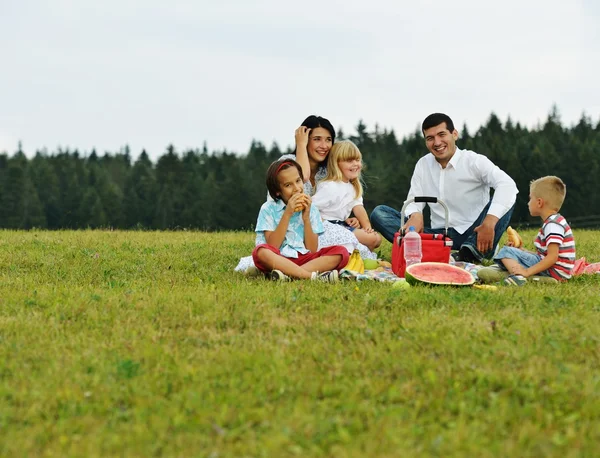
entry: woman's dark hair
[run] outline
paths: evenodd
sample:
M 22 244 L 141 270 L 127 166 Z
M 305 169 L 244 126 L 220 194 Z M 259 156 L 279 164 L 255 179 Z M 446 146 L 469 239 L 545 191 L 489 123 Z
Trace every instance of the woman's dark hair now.
M 422 124 L 422 129 L 423 135 L 425 130 L 439 125 L 445 122 L 446 127 L 449 132 L 453 132 L 455 129 L 453 122 L 449 116 L 445 114 L 441 113 L 433 113 L 426 117 Z
M 299 173 L 300 178 L 304 181 L 302 170 L 301 166 L 295 161 L 291 159 L 285 159 L 283 160 L 275 161 L 271 164 L 267 170 L 266 177 L 266 185 L 270 196 L 275 200 L 279 199 L 278 192 L 280 192 L 280 187 L 278 179 L 278 175 L 280 171 L 287 169 L 291 167 L 296 167 Z
M 303 121 L 301 125 L 312 129 L 319 127 L 323 128 L 329 131 L 332 139 L 332 143 L 336 142 L 335 141 L 335 130 L 329 120 L 325 118 L 315 115 L 311 115 Z

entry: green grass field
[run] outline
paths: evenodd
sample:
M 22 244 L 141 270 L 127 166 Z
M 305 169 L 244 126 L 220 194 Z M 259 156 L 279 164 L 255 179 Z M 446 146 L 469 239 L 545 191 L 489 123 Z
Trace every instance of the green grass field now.
M 198 456 L 215 457 L 308 456 L 359 457 L 463 456 L 552 457 L 600 456 L 600 275 L 581 276 L 561 285 L 530 285 L 486 291 L 469 288 L 414 287 L 406 292 L 378 282 L 346 282 L 334 285 L 306 282 L 279 284 L 245 277 L 232 271 L 240 256 L 250 254 L 254 237 L 252 233 L 148 232 L 23 232 L 1 231 L 0 244 L 0 456 Z M 600 232 L 575 230 L 579 256 L 600 262 Z M 531 241 L 534 229 L 520 233 Z M 383 257 L 389 257 L 390 245 L 385 243 Z

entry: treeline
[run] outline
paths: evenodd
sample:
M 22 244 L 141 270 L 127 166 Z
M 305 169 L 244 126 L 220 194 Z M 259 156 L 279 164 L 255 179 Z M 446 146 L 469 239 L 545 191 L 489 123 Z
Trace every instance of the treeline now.
M 268 148 L 255 140 L 245 156 L 224 152 L 208 152 L 206 148 L 178 153 L 172 145 L 154 164 L 144 150 L 134 162 L 128 150 L 114 154 L 80 153 L 76 150 L 59 150 L 53 153 L 38 152 L 30 159 L 20 149 L 11 156 L 0 154 L 0 227 L 16 229 L 42 228 L 53 229 L 71 228 L 160 229 L 243 230 L 253 228 L 259 208 L 266 196 L 264 177 L 267 166 L 285 152 L 276 145 Z M 530 130 L 509 119 L 504 123 L 494 114 L 473 134 L 464 126 L 460 129 L 459 147 L 485 154 L 515 180 L 520 192 L 512 221 L 525 223 L 531 221 L 527 208 L 529 182 L 534 178 L 551 174 L 560 176 L 567 184 L 568 194 L 562 213 L 573 218 L 600 213 L 600 195 L 596 184 L 600 173 L 600 121 L 595 126 L 586 115 L 574 126 L 566 127 L 561 124 L 557 111 L 553 109 L 544 124 Z M 399 140 L 392 130 L 375 128 L 370 130 L 360 121 L 353 136 L 338 132 L 338 138 L 352 139 L 361 149 L 366 166 L 364 176 L 366 184 L 365 205 L 369 211 L 382 202 L 400 209 L 409 187 L 411 174 L 417 160 L 427 152 L 420 131 Z

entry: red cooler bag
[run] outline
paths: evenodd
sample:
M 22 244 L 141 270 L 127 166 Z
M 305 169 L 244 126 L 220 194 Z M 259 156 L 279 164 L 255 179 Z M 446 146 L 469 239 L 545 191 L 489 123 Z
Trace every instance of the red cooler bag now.
M 437 203 L 443 206 L 445 210 L 445 234 L 427 234 L 421 233 L 422 251 L 422 262 L 439 262 L 448 263 L 450 259 L 450 255 L 452 244 L 452 240 L 447 236 L 449 219 L 448 209 L 445 203 L 435 197 L 416 197 L 405 202 L 401 211 L 401 216 L 402 226 L 404 223 L 404 215 L 407 205 L 413 202 Z M 399 277 L 404 278 L 406 267 L 406 263 L 404 257 L 404 231 L 402 227 L 395 233 L 392 250 L 392 271 Z

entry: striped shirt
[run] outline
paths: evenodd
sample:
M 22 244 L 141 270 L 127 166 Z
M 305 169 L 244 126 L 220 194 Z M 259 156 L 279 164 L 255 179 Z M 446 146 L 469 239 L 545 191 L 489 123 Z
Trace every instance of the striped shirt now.
M 558 261 L 547 270 L 552 277 L 560 281 L 568 280 L 571 276 L 575 261 L 575 243 L 572 231 L 564 217 L 557 213 L 548 217 L 544 222 L 534 241 L 535 246 L 539 255 L 543 258 L 547 256 L 548 245 L 555 243 L 559 245 Z

